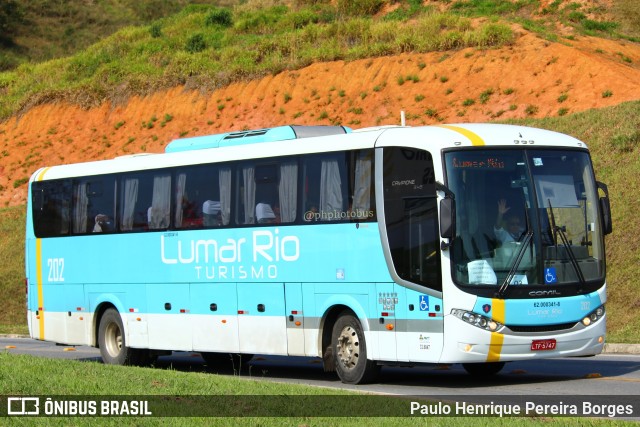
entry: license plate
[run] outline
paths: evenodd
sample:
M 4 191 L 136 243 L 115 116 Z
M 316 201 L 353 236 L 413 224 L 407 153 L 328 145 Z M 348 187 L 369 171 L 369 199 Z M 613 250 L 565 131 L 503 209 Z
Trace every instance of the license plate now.
M 546 339 L 542 340 L 533 340 L 531 344 L 531 350 L 533 351 L 537 351 L 554 350 L 556 347 L 556 340 L 554 339 Z

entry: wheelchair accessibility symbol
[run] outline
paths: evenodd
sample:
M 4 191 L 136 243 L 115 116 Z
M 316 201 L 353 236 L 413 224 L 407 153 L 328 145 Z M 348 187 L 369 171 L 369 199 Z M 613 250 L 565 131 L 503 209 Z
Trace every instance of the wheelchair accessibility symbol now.
M 420 301 L 419 303 L 420 311 L 428 311 L 429 309 L 429 300 L 427 295 L 420 295 Z
M 555 267 L 548 267 L 550 268 L 545 268 L 544 273 L 545 277 L 544 275 L 545 284 L 548 284 L 557 283 L 557 275 Z

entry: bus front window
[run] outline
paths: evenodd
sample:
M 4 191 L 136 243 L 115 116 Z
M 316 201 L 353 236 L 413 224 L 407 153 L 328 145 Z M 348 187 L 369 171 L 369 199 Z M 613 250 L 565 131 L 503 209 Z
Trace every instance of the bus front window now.
M 588 155 L 585 151 L 533 150 L 488 150 L 484 151 L 453 151 L 445 154 L 448 186 L 456 195 L 457 230 L 451 246 L 452 270 L 454 280 L 458 285 L 497 290 L 515 286 L 584 285 L 589 282 L 603 280 L 604 253 L 600 225 L 597 214 L 597 193 Z

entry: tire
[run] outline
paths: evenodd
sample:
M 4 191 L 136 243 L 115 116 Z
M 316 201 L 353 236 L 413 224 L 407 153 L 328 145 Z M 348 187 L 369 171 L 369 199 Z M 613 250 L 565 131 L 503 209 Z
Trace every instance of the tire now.
M 147 349 L 134 349 L 127 347 L 124 332 L 123 323 L 120 315 L 117 310 L 110 308 L 105 311 L 100 321 L 98 335 L 98 342 L 102 359 L 105 364 L 120 365 L 135 365 L 140 366 L 150 364 L 153 359 Z
M 474 376 L 481 377 L 489 377 L 495 375 L 501 371 L 505 367 L 505 362 L 490 362 L 486 363 L 463 363 L 462 365 L 465 370 L 470 374 Z
M 332 346 L 334 361 L 337 373 L 342 382 L 348 384 L 363 384 L 375 380 L 381 368 L 373 361 L 367 359 L 367 347 L 364 334 L 359 320 L 349 312 L 345 312 L 339 317 L 334 325 L 332 332 Z

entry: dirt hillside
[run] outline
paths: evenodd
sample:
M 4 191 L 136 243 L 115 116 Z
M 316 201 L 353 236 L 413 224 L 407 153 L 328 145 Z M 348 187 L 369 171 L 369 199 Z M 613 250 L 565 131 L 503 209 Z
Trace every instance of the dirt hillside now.
M 41 166 L 101 159 L 138 152 L 161 152 L 166 144 L 174 138 L 288 124 L 343 124 L 354 128 L 399 123 L 401 110 L 405 111 L 408 126 L 444 122 L 477 122 L 526 116 L 539 117 L 573 113 L 640 99 L 640 44 L 579 36 L 559 42 L 550 42 L 519 29 L 520 35 L 514 45 L 496 50 L 471 49 L 425 54 L 409 54 L 348 62 L 318 63 L 297 71 L 290 71 L 258 80 L 238 83 L 209 94 L 202 94 L 179 87 L 143 98 L 133 98 L 120 105 L 105 104 L 98 108 L 85 110 L 73 105 L 59 104 L 42 105 L 0 124 L 0 207 L 25 204 L 27 178 Z

